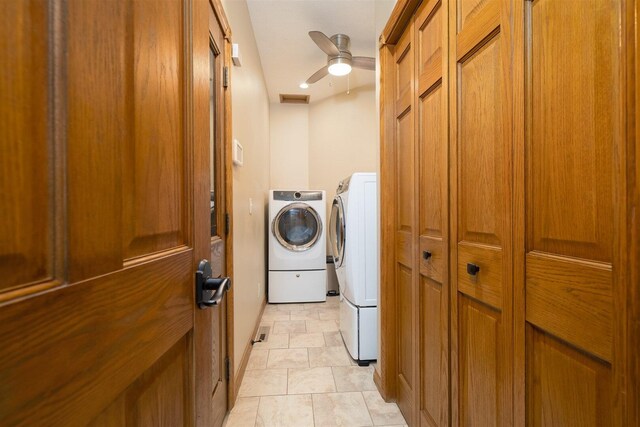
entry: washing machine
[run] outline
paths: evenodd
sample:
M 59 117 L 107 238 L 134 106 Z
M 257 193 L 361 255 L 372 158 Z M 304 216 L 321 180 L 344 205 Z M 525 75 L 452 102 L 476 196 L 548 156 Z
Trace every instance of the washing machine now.
M 268 302 L 273 303 L 316 302 L 326 301 L 326 275 L 325 210 L 325 191 L 271 190 L 269 198 L 269 247 Z
M 341 181 L 338 187 L 332 205 L 329 227 L 329 241 L 340 288 L 340 331 L 344 342 L 350 354 L 360 364 L 365 365 L 377 358 L 378 318 L 378 237 L 377 214 L 377 178 L 375 173 L 356 173 Z

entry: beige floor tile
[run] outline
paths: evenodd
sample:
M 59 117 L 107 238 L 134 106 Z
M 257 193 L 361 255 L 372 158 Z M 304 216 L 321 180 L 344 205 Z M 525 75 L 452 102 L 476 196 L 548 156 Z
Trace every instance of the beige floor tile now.
M 319 320 L 318 311 L 319 310 L 306 309 L 304 310 L 292 312 L 290 314 L 290 320 Z
M 267 364 L 267 368 L 304 368 L 309 367 L 309 362 L 308 353 L 306 348 L 298 348 L 294 349 L 270 349 Z
M 306 310 L 312 310 L 323 309 L 327 307 L 327 306 L 326 302 L 314 302 L 312 303 L 305 303 L 304 305 Z
M 291 304 L 277 304 L 276 306 L 280 311 L 291 312 L 300 311 L 305 309 L 305 305 L 302 303 L 293 303 Z
M 279 396 L 261 397 L 256 422 L 256 426 L 273 427 L 314 427 L 312 399 L 310 395 L 291 395 L 289 396 Z
M 394 403 L 388 403 L 383 400 L 378 391 L 364 391 L 362 393 L 371 416 L 374 422 L 374 425 L 380 426 L 384 425 L 386 426 L 396 424 L 405 424 L 405 421 L 396 404 Z
M 325 309 L 323 310 L 318 310 L 318 315 L 320 320 L 339 320 L 339 310 L 337 309 L 331 310 L 333 309 Z
M 325 345 L 324 335 L 321 333 L 291 333 L 289 343 L 289 348 L 297 348 L 320 347 L 324 347 Z
M 331 332 L 338 331 L 338 323 L 334 320 L 306 320 L 306 332 Z
M 306 328 L 306 324 L 304 320 L 296 320 L 294 321 L 275 321 L 271 330 L 271 332 L 276 334 L 287 333 L 302 333 L 307 332 Z
M 255 343 L 253 346 L 254 349 L 266 349 L 285 348 L 289 348 L 289 333 L 283 334 L 269 334 L 267 341 Z
M 281 395 L 286 394 L 287 386 L 287 369 L 266 369 L 264 370 L 246 370 L 238 395 L 240 397 L 261 396 L 272 395 Z
M 370 367 L 348 366 L 342 366 L 338 367 L 333 367 L 332 370 L 336 386 L 338 392 L 359 391 L 370 391 L 377 390 L 373 380 L 373 369 Z
M 327 347 L 342 346 L 344 345 L 340 332 L 335 331 L 337 332 L 324 332 L 325 344 Z
M 321 367 L 344 366 L 351 366 L 351 359 L 344 347 L 337 346 L 335 347 L 309 348 L 309 359 L 310 367 Z
M 246 427 L 255 425 L 256 419 L 260 398 L 258 397 L 251 397 L 247 398 L 238 398 L 234 407 L 223 425 L 226 427 Z
M 372 426 L 373 424 L 361 392 L 349 392 L 347 393 L 339 393 L 317 394 L 313 394 L 313 404 L 315 427 L 332 426 Z
M 336 389 L 332 375 L 331 368 L 327 367 L 316 367 L 318 368 L 289 369 L 288 376 L 288 394 L 326 393 L 335 392 Z
M 267 369 L 267 362 L 269 350 L 265 349 L 259 349 L 254 347 L 252 349 L 246 369 L 248 370 L 259 369 Z
M 291 320 L 289 311 L 288 312 L 277 310 L 269 312 L 265 312 L 262 317 L 261 321 L 286 321 Z

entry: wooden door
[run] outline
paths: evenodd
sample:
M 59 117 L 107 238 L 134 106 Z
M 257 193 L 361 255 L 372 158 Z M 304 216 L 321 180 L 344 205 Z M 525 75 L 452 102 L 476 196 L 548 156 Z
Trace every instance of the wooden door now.
M 451 124 L 452 184 L 451 310 L 452 332 L 452 425 L 512 426 L 513 359 L 512 246 L 512 108 L 510 92 L 511 76 L 511 12 L 509 0 L 463 0 L 450 3 Z
M 394 171 L 395 239 L 395 297 L 397 318 L 396 322 L 397 346 L 397 403 L 405 418 L 410 425 L 414 424 L 416 405 L 416 395 L 418 390 L 417 345 L 417 325 L 418 313 L 416 302 L 418 297 L 417 284 L 417 227 L 416 204 L 417 186 L 415 181 L 416 159 L 416 149 L 414 129 L 414 90 L 415 86 L 414 53 L 414 38 L 413 25 L 409 25 L 397 44 L 394 51 L 395 104 Z
M 203 371 L 194 352 L 199 336 L 213 334 L 212 324 L 201 320 L 194 302 L 194 275 L 198 261 L 210 257 L 209 221 L 208 26 L 206 1 L 46 1 L 1 2 L 0 63 L 13 65 L 0 72 L 1 125 L 0 192 L 0 278 L 0 425 L 195 425 L 196 407 L 201 404 L 211 411 L 211 397 L 201 402 L 195 393 L 196 373 Z
M 620 419 L 614 418 L 614 409 L 620 402 L 615 390 L 622 387 L 615 379 L 623 365 L 615 349 L 622 341 L 622 331 L 616 324 L 616 313 L 623 313 L 623 304 L 616 304 L 614 291 L 616 226 L 622 207 L 624 162 L 620 155 L 620 148 L 624 142 L 624 90 L 620 47 L 624 46 L 622 13 L 623 2 L 619 0 L 567 1 L 535 0 L 524 4 L 525 136 L 524 161 L 524 272 L 526 347 L 526 420 L 530 426 L 589 426 L 622 425 Z M 619 295 L 624 295 L 625 282 L 618 282 Z
M 417 308 L 419 317 L 418 331 L 419 341 L 418 356 L 419 364 L 419 424 L 423 426 L 449 426 L 449 275 L 448 158 L 448 61 L 448 40 L 447 0 L 431 0 L 423 2 L 415 16 L 415 49 L 417 84 L 415 95 L 416 115 L 416 142 L 418 146 L 418 187 L 419 276 Z

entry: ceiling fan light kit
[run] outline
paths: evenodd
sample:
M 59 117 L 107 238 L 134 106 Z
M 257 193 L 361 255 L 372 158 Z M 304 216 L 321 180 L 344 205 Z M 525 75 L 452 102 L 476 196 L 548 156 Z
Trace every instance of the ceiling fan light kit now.
M 352 68 L 359 68 L 369 70 L 375 70 L 375 59 L 371 57 L 352 57 L 350 50 L 350 38 L 344 34 L 336 34 L 329 38 L 324 33 L 317 31 L 310 31 L 309 35 L 312 39 L 327 55 L 327 66 L 320 69 L 307 79 L 306 84 L 313 84 L 329 74 L 336 76 L 341 76 L 348 75 L 352 70 Z
M 328 63 L 328 72 L 335 76 L 343 76 L 349 74 L 352 70 L 351 62 L 350 58 L 336 57 L 337 58 L 330 59 Z

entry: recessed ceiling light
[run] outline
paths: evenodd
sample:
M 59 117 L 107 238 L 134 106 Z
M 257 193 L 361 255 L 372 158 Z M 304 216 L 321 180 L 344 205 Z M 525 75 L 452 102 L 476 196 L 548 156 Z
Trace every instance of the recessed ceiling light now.
M 302 83 L 298 86 L 302 89 L 306 89 L 310 86 L 305 82 Z

